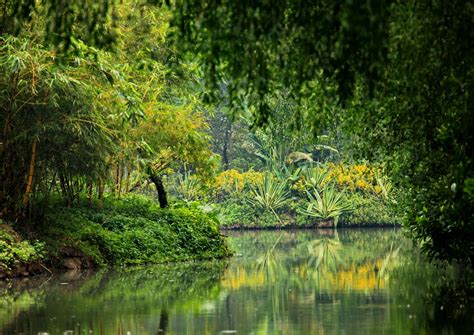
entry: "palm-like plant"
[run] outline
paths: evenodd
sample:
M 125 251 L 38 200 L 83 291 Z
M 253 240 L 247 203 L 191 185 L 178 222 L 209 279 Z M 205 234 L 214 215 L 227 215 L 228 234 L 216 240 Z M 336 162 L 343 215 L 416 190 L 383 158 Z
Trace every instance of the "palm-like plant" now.
M 196 176 L 192 176 L 188 171 L 183 175 L 179 175 L 175 186 L 175 190 L 180 197 L 186 200 L 190 201 L 194 201 L 200 198 L 203 191 L 203 184 Z
M 261 184 L 257 185 L 257 187 L 251 187 L 251 197 L 246 198 L 248 202 L 257 207 L 270 212 L 274 214 L 281 224 L 281 221 L 276 211 L 276 210 L 282 207 L 290 201 L 289 194 L 287 190 L 287 184 L 286 180 L 282 181 L 274 181 L 270 173 L 265 174 Z
M 327 184 L 331 182 L 332 178 L 329 174 L 329 171 L 321 168 L 317 166 L 315 167 L 312 166 L 305 168 L 304 174 L 305 180 L 305 184 L 311 188 L 315 189 L 319 191 L 323 190 Z
M 300 213 L 323 220 L 333 220 L 334 227 L 336 227 L 340 216 L 345 213 L 351 211 L 352 207 L 345 198 L 343 193 L 338 191 L 332 187 L 326 188 L 320 193 L 317 189 L 313 188 L 313 192 L 306 191 L 309 199 L 308 206 L 299 210 Z
M 376 167 L 374 170 L 375 178 L 377 182 L 378 185 L 382 191 L 382 194 L 384 199 L 388 199 L 390 194 L 393 187 L 392 183 L 391 182 L 387 176 L 383 175 L 382 174 Z

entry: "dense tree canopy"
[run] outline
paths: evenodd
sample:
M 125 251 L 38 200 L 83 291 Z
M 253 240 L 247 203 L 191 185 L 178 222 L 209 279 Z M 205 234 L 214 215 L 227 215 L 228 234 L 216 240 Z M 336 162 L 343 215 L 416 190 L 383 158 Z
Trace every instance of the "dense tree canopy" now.
M 185 164 L 200 171 L 202 175 L 210 174 L 214 166 L 207 133 L 207 125 L 199 110 L 199 101 L 194 97 L 195 83 L 190 65 L 179 61 L 166 39 L 170 11 L 130 3 L 114 5 L 115 16 L 120 23 L 114 29 L 116 50 L 112 52 L 95 48 L 86 42 L 70 34 L 70 50 L 61 52 L 45 42 L 44 28 L 48 21 L 40 13 L 32 15 L 28 26 L 24 26 L 15 36 L 4 32 L 0 38 L 0 96 L 1 118 L 0 154 L 2 187 L 0 193 L 1 217 L 9 222 L 22 221 L 28 211 L 31 195 L 46 197 L 59 191 L 69 206 L 83 194 L 87 194 L 90 200 L 95 190 L 100 204 L 105 188 L 117 193 L 127 192 L 144 179 L 149 179 L 157 185 L 162 205 L 166 206 L 166 195 L 161 180 L 162 175 Z M 81 24 L 80 19 L 73 27 L 75 31 L 86 31 L 90 28 Z

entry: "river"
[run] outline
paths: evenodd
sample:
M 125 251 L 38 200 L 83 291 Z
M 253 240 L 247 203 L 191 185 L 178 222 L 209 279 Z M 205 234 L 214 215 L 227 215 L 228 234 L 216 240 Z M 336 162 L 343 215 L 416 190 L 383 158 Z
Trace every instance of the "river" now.
M 199 262 L 107 270 L 85 273 L 71 272 L 60 275 L 19 280 L 0 285 L 0 334 L 125 334 L 400 334 L 474 334 L 473 322 L 463 323 L 447 322 L 445 316 L 453 315 L 451 307 L 463 311 L 466 307 L 461 304 L 455 307 L 437 304 L 432 288 L 442 277 L 441 270 L 430 265 L 418 254 L 398 229 L 351 229 L 342 230 L 254 231 L 228 232 L 230 244 L 235 253 L 234 257 L 223 261 Z

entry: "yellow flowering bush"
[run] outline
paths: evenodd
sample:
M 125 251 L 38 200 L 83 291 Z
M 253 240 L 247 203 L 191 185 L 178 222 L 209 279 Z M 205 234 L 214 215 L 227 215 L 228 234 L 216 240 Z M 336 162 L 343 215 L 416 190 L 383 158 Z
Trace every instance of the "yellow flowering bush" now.
M 369 166 L 360 164 L 356 165 L 348 165 L 340 163 L 339 164 L 329 163 L 327 167 L 329 174 L 336 184 L 339 189 L 345 189 L 351 192 L 359 191 L 365 193 L 371 193 L 377 195 L 382 195 L 382 189 L 378 184 L 376 176 L 380 176 L 382 172 L 379 167 Z
M 304 194 L 313 187 L 320 190 L 331 184 L 335 186 L 340 190 L 345 190 L 351 193 L 356 192 L 375 195 L 382 197 L 386 197 L 386 193 L 391 189 L 391 184 L 387 176 L 382 176 L 382 169 L 378 167 L 360 164 L 354 165 L 329 163 L 326 165 L 320 165 L 307 170 L 301 173 L 297 179 L 291 184 L 291 189 L 297 193 Z
M 246 185 L 250 185 L 255 186 L 258 184 L 262 183 L 263 177 L 263 173 L 251 170 L 242 173 L 234 169 L 230 169 L 222 172 L 216 177 L 214 186 L 215 186 L 216 193 L 221 194 L 225 193 L 230 194 L 236 192 L 241 192 Z

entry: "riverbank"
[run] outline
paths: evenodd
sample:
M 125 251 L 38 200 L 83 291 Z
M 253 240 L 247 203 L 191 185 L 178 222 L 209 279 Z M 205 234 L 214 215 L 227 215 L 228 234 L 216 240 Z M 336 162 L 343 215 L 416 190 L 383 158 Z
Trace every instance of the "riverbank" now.
M 318 222 L 313 224 L 303 225 L 290 224 L 267 226 L 241 225 L 233 225 L 221 226 L 221 231 L 237 231 L 241 230 L 256 231 L 263 230 L 261 231 L 284 230 L 312 230 L 312 229 L 333 231 L 339 229 L 359 229 L 363 228 L 374 229 L 382 228 L 393 229 L 402 228 L 402 225 L 397 223 L 391 224 L 369 224 L 365 225 L 357 224 L 348 224 L 338 225 L 337 229 L 332 226 L 324 225 L 318 225 Z
M 2 247 L 0 254 L 0 278 L 7 278 L 17 276 L 27 276 L 47 272 L 61 271 L 67 269 L 77 270 L 105 266 L 120 266 L 224 258 L 231 255 L 225 240 L 220 234 L 218 221 L 212 214 L 204 213 L 197 207 L 178 207 L 163 209 L 153 200 L 139 196 L 132 196 L 121 199 L 107 199 L 100 210 L 94 203 L 82 202 L 72 208 L 64 207 L 58 202 L 36 204 L 39 210 L 37 215 L 27 224 L 20 227 L 5 225 L 0 226 L 0 243 Z
M 353 227 L 357 228 L 366 227 L 402 227 L 402 214 L 395 204 L 373 196 L 362 196 L 357 194 L 347 195 L 347 200 L 351 205 L 351 209 L 344 213 L 336 220 L 332 217 L 321 218 L 313 217 L 301 213 L 302 201 L 293 201 L 278 211 L 274 213 L 269 210 L 264 210 L 251 206 L 245 198 L 236 199 L 231 197 L 228 200 L 215 204 L 215 210 L 218 214 L 222 229 L 230 230 L 241 229 L 255 230 L 262 229 L 291 229 L 338 228 Z

